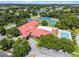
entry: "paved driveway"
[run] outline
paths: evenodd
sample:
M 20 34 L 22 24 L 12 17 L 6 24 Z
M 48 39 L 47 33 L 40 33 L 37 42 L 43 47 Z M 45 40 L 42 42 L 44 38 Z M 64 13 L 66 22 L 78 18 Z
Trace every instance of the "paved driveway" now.
M 62 52 L 61 50 L 57 52 L 58 51 L 53 50 L 49 51 L 51 50 L 44 48 L 38 49 L 36 46 L 36 42 L 32 39 L 31 38 L 28 40 L 31 47 L 31 50 L 28 56 L 31 57 L 31 56 L 40 57 L 70 57 L 71 55 L 66 52 Z
M 0 51 L 0 57 L 11 57 L 8 53 L 4 51 Z

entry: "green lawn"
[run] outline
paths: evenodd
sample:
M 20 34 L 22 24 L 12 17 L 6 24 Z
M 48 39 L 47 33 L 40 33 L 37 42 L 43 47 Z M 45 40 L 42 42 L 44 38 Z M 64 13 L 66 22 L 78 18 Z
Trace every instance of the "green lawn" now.
M 75 47 L 75 48 L 74 52 L 70 55 L 72 55 L 72 57 L 79 57 L 79 47 L 78 49 L 76 45 Z
M 40 46 L 39 45 L 39 40 L 38 39 L 34 39 L 34 41 L 38 42 L 36 43 L 36 47 L 40 49 L 42 47 Z

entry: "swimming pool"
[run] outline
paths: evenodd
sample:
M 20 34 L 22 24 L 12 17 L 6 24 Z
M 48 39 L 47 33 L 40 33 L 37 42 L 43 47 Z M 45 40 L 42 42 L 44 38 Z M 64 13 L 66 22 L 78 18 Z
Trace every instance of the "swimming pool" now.
M 64 30 L 59 29 L 58 32 L 58 37 L 61 38 L 71 39 L 72 40 L 71 32 Z
M 49 21 L 49 24 L 52 25 L 56 25 L 57 22 L 55 21 Z
M 60 36 L 61 34 L 61 38 L 65 38 L 69 39 L 69 34 L 65 32 L 61 32 Z
M 50 20 L 52 18 L 48 17 L 41 17 L 37 20 Z

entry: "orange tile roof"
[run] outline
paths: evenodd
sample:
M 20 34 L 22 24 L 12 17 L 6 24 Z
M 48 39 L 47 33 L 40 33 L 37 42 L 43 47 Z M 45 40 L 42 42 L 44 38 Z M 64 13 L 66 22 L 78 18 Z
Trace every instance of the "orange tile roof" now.
M 29 34 L 31 33 L 27 32 L 26 33 L 19 35 L 25 38 L 28 36 L 29 36 Z
M 51 34 L 51 32 L 44 30 L 40 29 L 39 30 L 36 26 L 40 23 L 38 22 L 34 20 L 35 21 L 32 21 L 23 25 L 19 27 L 16 28 L 20 31 L 22 37 L 26 37 L 29 36 L 30 32 L 31 34 L 31 36 L 36 37 L 40 37 L 42 35 L 46 35 Z M 54 31 L 53 29 L 52 32 Z
M 32 31 L 31 36 L 36 37 L 40 37 L 42 35 L 47 35 L 51 33 L 49 32 L 44 30 L 36 29 L 32 29 L 34 30 L 30 30 Z
M 37 26 L 39 22 L 38 22 L 34 20 L 35 21 L 32 21 L 23 25 L 17 28 L 20 29 L 25 29 L 27 27 L 32 27 Z
M 38 22 L 34 20 L 35 21 L 32 21 L 23 25 L 19 27 L 16 28 L 20 31 L 22 37 L 27 37 L 28 36 L 30 32 L 29 32 L 31 29 L 39 24 L 39 22 Z
M 40 23 L 36 21 L 32 21 L 30 22 L 25 24 L 17 28 L 21 33 L 26 33 L 24 32 L 28 31 L 39 24 Z

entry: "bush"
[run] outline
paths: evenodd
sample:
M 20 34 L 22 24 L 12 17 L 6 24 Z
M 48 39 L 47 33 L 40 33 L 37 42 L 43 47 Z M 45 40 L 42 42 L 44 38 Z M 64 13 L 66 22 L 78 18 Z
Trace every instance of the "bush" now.
M 0 28 L 0 34 L 5 35 L 6 33 L 6 31 L 4 27 L 2 25 Z
M 16 25 L 17 27 L 22 25 L 28 22 L 28 19 L 24 18 L 20 18 L 18 19 L 20 20 L 16 21 Z
M 20 57 L 24 56 L 28 54 L 30 50 L 30 47 L 27 41 L 28 40 L 23 39 L 19 39 L 13 44 L 12 49 L 13 47 L 12 56 L 16 57 Z
M 72 53 L 74 50 L 74 42 L 64 38 L 62 38 L 61 41 L 63 45 L 63 47 L 62 45 L 63 51 L 69 51 L 67 52 Z
M 41 25 L 46 26 L 48 25 L 48 22 L 44 20 L 42 22 L 41 20 Z
M 61 50 L 66 51 L 70 53 L 72 53 L 74 50 L 74 42 L 68 39 L 63 38 L 61 39 L 58 38 L 52 34 L 49 35 L 43 36 L 42 35 L 39 39 L 39 45 L 41 45 L 43 47 L 47 47 L 49 49 Z
M 0 41 L 1 48 L 2 50 L 6 50 L 12 48 L 12 44 L 15 42 L 11 39 L 9 38 L 5 38 Z
M 7 30 L 7 34 L 12 35 L 10 36 L 16 37 L 20 35 L 20 31 L 15 27 L 12 28 Z
M 33 17 L 34 16 L 37 16 L 37 12 L 32 12 Z
M 45 12 L 41 12 L 40 15 L 42 17 L 48 17 L 49 15 Z

